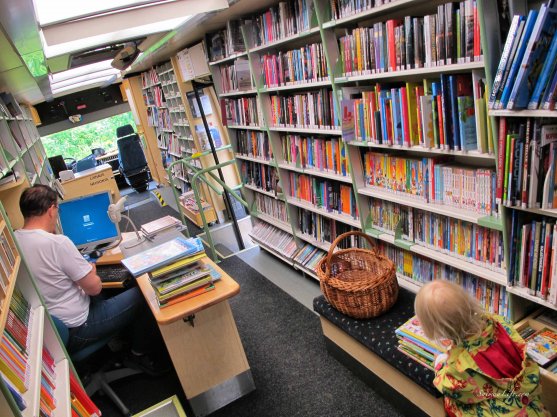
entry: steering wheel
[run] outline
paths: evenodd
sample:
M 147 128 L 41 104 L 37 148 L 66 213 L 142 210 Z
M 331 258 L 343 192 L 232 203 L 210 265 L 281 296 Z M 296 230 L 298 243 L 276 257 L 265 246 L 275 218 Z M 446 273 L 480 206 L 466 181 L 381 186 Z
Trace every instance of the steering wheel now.
M 75 158 L 69 157 L 63 159 L 66 164 L 67 169 L 72 170 L 74 169 L 77 162 Z

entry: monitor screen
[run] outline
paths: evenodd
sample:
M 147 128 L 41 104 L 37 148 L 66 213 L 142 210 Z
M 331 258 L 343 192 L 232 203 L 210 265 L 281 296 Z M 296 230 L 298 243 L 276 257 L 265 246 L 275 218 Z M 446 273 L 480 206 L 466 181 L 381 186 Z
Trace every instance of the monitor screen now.
M 78 248 L 85 248 L 93 250 L 99 245 L 110 243 L 120 239 L 120 232 L 117 224 L 113 223 L 110 219 L 107 212 L 109 205 L 112 203 L 110 193 L 107 191 L 100 193 L 78 197 L 70 200 L 66 200 L 59 203 L 59 217 L 62 230 L 62 233 L 69 237 Z

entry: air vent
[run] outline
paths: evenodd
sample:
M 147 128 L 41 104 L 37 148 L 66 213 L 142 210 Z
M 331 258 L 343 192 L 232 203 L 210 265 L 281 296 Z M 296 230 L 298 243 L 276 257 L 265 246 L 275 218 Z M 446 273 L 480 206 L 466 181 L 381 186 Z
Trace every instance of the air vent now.
M 129 41 L 125 41 L 115 44 L 103 46 L 92 50 L 77 53 L 70 56 L 70 62 L 69 69 L 91 64 L 98 62 L 109 60 L 113 60 L 118 53 L 120 51 L 131 42 L 137 45 L 142 42 L 145 38 L 142 38 Z

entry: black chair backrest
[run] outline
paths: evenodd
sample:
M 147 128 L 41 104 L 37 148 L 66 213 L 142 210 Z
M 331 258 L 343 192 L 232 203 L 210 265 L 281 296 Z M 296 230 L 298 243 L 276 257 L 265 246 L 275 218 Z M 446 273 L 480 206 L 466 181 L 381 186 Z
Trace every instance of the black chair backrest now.
M 117 138 L 121 138 L 126 136 L 131 135 L 135 133 L 133 127 L 129 124 L 118 127 L 116 130 Z
M 119 158 L 122 171 L 125 175 L 129 173 L 133 173 L 144 169 L 147 167 L 147 163 L 141 144 L 139 136 L 136 134 L 132 134 L 117 140 L 117 144 L 119 153 Z

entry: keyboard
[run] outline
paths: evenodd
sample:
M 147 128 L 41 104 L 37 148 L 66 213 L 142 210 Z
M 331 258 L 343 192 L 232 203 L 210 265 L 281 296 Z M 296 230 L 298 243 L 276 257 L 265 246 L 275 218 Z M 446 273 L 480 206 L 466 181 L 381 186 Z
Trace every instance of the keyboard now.
M 122 265 L 113 264 L 115 265 L 97 265 L 96 270 L 98 275 L 101 279 L 103 286 L 112 286 L 110 285 L 104 285 L 107 284 L 111 284 L 115 285 L 120 284 L 123 286 L 133 278 L 129 271 Z

